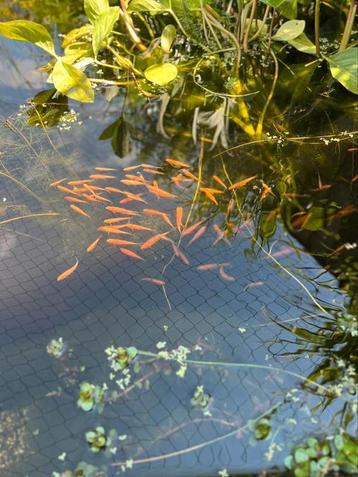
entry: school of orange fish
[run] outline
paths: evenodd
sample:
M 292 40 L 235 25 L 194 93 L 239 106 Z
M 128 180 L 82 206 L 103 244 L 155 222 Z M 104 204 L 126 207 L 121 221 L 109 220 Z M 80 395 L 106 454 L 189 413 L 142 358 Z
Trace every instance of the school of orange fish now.
M 182 239 L 188 237 L 187 247 L 202 237 L 208 229 L 205 219 L 190 224 L 190 213 L 186 214 L 182 206 L 174 207 L 173 212 L 166 212 L 152 208 L 148 204 L 148 196 L 154 199 L 176 201 L 180 196 L 159 187 L 156 178 L 165 174 L 162 167 L 148 164 L 139 165 L 126 167 L 121 170 L 107 167 L 96 167 L 94 172 L 88 179 L 76 180 L 61 179 L 49 185 L 64 194 L 63 198 L 69 205 L 71 212 L 91 220 L 92 218 L 87 207 L 93 203 L 102 204 L 108 214 L 98 228 L 99 236 L 86 247 L 87 254 L 94 252 L 100 243 L 105 240 L 108 245 L 116 247 L 121 254 L 135 260 L 144 260 L 143 253 L 162 241 L 167 242 L 172 249 L 174 255 L 186 265 L 191 264 L 181 248 Z M 197 176 L 190 171 L 191 166 L 181 161 L 169 158 L 164 161 L 170 167 L 174 174 L 171 178 L 173 185 L 181 192 L 194 184 L 198 185 L 200 193 L 215 205 L 219 205 L 216 196 L 245 186 L 256 178 L 256 176 L 249 177 L 229 186 L 217 176 L 211 177 L 219 188 L 203 187 Z M 236 279 L 225 270 L 231 263 L 208 263 L 197 267 L 198 271 L 216 271 L 221 279 L 230 282 Z M 156 217 L 160 224 L 160 229 L 164 226 L 167 230 L 159 231 L 135 221 L 142 216 Z M 79 265 L 77 258 L 75 264 L 59 275 L 57 281 L 63 281 L 76 271 Z M 217 236 L 214 245 L 221 240 L 228 242 L 225 232 L 215 223 L 213 229 Z M 146 277 L 141 280 L 160 286 L 166 285 L 163 278 Z M 139 238 L 138 232 L 149 234 L 146 239 Z M 136 210 L 126 207 L 133 203 Z M 116 173 L 122 173 L 119 177 Z

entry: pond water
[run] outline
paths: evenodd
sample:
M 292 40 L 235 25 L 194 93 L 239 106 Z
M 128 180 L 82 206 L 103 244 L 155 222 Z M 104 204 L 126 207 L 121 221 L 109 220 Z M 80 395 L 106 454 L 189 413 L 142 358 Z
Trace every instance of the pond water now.
M 221 155 L 204 142 L 194 145 L 181 123 L 168 140 L 155 131 L 155 109 L 133 104 L 127 114 L 132 146 L 121 160 L 115 152 L 124 147 L 122 138 L 98 140 L 104 130 L 117 121 L 124 97 L 109 102 L 100 96 L 91 107 L 70 103 L 76 111 L 67 120 L 45 129 L 28 125 L 31 109 L 20 105 L 46 87 L 41 73 L 32 73 L 41 62 L 30 48 L 2 41 L 0 100 L 3 121 L 1 129 L 0 224 L 0 472 L 3 477 L 60 475 L 86 461 L 88 475 L 119 475 L 148 476 L 214 476 L 225 469 L 231 475 L 274 469 L 284 472 L 284 460 L 301 440 L 313 436 L 334 436 L 341 427 L 352 434 L 356 433 L 356 420 L 349 418 L 354 400 L 348 367 L 356 364 L 357 248 L 357 164 L 355 160 L 351 118 L 330 103 L 307 112 L 314 125 L 309 132 L 307 118 L 300 128 L 306 139 L 250 145 Z M 90 186 L 119 188 L 123 193 L 107 190 L 98 192 L 100 198 L 85 204 L 64 201 L 67 192 L 49 185 L 65 177 L 67 182 L 86 179 Z M 82 382 L 107 387 L 104 410 L 98 403 L 87 413 L 77 403 Z M 140 225 L 141 229 L 122 229 L 131 235 L 98 233 L 115 214 L 108 205 L 134 211 L 124 223 Z M 111 347 L 135 347 L 139 352 L 128 368 L 114 372 L 105 350 Z M 101 425 L 107 433 L 107 449 L 95 453 L 85 434 Z M 142 248 L 108 243 L 107 238 L 144 244 L 152 234 L 166 234 L 155 245 Z M 55 280 L 78 260 L 80 266 L 64 281 Z M 61 338 L 64 344 L 58 355 L 47 345 Z M 91 254 L 85 249 L 101 235 L 102 239 Z M 164 350 L 169 352 L 169 360 L 153 355 Z M 234 183 L 249 177 L 248 182 L 228 190 Z M 198 181 L 210 191 L 198 194 Z M 137 254 L 140 258 L 119 251 L 120 246 Z M 185 234 L 186 228 L 200 222 L 195 231 Z M 82 206 L 89 218 L 69 205 Z M 202 400 L 194 394 L 203 385 Z M 108 442 L 112 428 L 119 434 Z M 130 194 L 140 194 L 139 199 L 130 201 Z M 185 162 L 182 167 L 165 159 Z

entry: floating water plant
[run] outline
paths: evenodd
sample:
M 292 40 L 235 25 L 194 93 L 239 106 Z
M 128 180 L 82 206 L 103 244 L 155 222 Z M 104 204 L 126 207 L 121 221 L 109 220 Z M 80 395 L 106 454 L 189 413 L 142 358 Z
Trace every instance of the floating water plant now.
M 61 337 L 57 339 L 52 339 L 48 344 L 46 348 L 48 354 L 56 358 L 58 358 L 62 357 L 65 352 L 67 348 L 65 343 L 64 342 L 62 337 Z

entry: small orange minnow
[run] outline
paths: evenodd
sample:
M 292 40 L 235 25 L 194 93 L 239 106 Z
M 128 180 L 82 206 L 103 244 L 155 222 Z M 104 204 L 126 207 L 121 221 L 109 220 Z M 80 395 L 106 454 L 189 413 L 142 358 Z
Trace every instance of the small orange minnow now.
M 124 170 L 125 172 L 135 170 L 140 168 L 144 168 L 159 169 L 159 167 L 154 165 L 148 164 L 138 164 L 140 165 L 130 166 L 123 168 L 123 172 Z
M 131 250 L 125 248 L 121 248 L 119 249 L 121 253 L 132 258 L 134 258 L 140 260 L 145 260 L 136 253 Z
M 79 207 L 75 205 L 71 204 L 70 207 L 73 210 L 79 214 L 86 217 L 90 218 L 90 215 L 89 215 Z
M 149 215 L 160 216 L 170 227 L 174 228 L 174 226 L 169 217 L 168 214 L 158 211 L 154 209 L 143 209 L 143 213 L 147 215 Z
M 221 267 L 227 266 L 231 264 L 229 263 L 206 263 L 208 264 L 203 264 L 198 266 L 197 269 L 199 271 L 210 271 L 218 269 Z
M 64 280 L 72 274 L 77 268 L 79 264 L 78 258 L 77 260 L 76 258 L 76 263 L 71 267 L 62 273 L 57 277 L 57 281 L 59 282 Z
M 58 187 L 56 188 L 62 191 L 67 193 L 72 194 L 79 196 L 80 195 L 77 191 L 73 190 L 61 185 L 55 186 Z
M 149 249 L 150 248 L 154 245 L 161 240 L 165 240 L 166 239 L 165 235 L 167 234 L 158 234 L 151 237 L 145 242 L 142 244 L 140 248 L 143 250 Z
M 64 199 L 70 202 L 77 203 L 81 203 L 86 204 L 86 201 L 83 200 L 76 197 L 68 196 L 64 196 Z
M 218 202 L 213 194 L 208 190 L 204 188 L 200 188 L 201 192 L 205 192 L 204 193 L 208 199 L 216 205 L 218 205 Z
M 134 186 L 142 186 L 144 185 L 143 182 L 138 180 L 123 179 L 119 181 L 125 185 Z
M 69 185 L 73 186 L 86 184 L 89 183 L 93 182 L 93 180 L 87 179 L 85 180 L 81 180 L 69 181 L 68 184 Z
M 185 168 L 182 172 L 182 174 L 186 176 L 194 181 L 198 182 L 199 181 L 198 177 L 197 177 L 189 171 L 186 169 Z
M 124 195 L 126 195 L 126 197 L 132 199 L 132 200 L 136 200 L 144 203 L 148 203 L 143 199 L 141 198 L 142 194 L 137 194 L 131 193 L 127 191 L 122 191 L 120 192 Z
M 63 182 L 67 180 L 67 178 L 62 178 L 64 179 L 61 179 L 57 181 L 53 182 L 48 185 L 51 187 L 55 187 L 59 185 Z
M 176 223 L 177 229 L 180 233 L 181 232 L 182 226 L 183 212 L 183 208 L 181 207 L 177 207 L 176 210 Z
M 141 281 L 146 281 L 153 284 L 160 286 L 163 286 L 167 283 L 163 280 L 154 278 L 145 277 L 147 278 L 142 278 Z
M 137 216 L 139 215 L 137 212 L 123 208 L 114 206 L 107 206 L 106 209 L 107 210 L 114 213 L 117 213 L 130 216 Z
M 126 217 L 122 217 L 120 218 L 112 218 L 104 219 L 104 223 L 108 224 L 112 224 L 120 222 L 127 220 L 129 219 Z
M 204 234 L 207 229 L 207 226 L 203 225 L 205 226 L 200 227 L 200 229 L 196 232 L 192 238 L 188 243 L 188 245 L 190 245 L 197 240 Z
M 165 159 L 166 162 L 173 167 L 179 169 L 186 168 L 190 168 L 190 165 L 187 164 L 178 160 L 172 159 Z
M 112 234 L 131 235 L 129 232 L 126 232 L 117 228 L 114 226 L 102 226 L 97 229 L 97 230 L 101 232 L 104 232 Z
M 143 173 L 144 172 L 148 174 L 157 175 L 166 175 L 162 172 L 157 170 L 151 169 L 143 169 Z
M 219 270 L 219 276 L 224 280 L 228 282 L 232 282 L 235 281 L 235 277 L 234 277 L 226 272 L 225 271 L 223 266 L 221 266 Z
M 200 221 L 192 225 L 186 229 L 182 232 L 182 237 L 184 237 L 191 234 L 193 232 L 204 222 L 202 221 Z
M 89 253 L 93 251 L 97 246 L 99 242 L 101 239 L 101 237 L 99 237 L 91 243 L 87 248 L 86 251 Z
M 117 170 L 117 169 L 106 167 L 95 167 L 96 172 L 97 171 L 101 171 L 106 172 L 106 171 L 110 172 L 111 171 L 116 172 Z
M 112 245 L 116 245 L 121 246 L 125 245 L 128 246 L 132 246 L 139 245 L 138 243 L 130 241 L 118 239 L 107 239 L 107 243 L 111 244 Z
M 226 185 L 218 176 L 214 175 L 213 178 L 213 180 L 223 187 L 224 188 L 226 189 L 227 187 Z
M 229 190 L 235 190 L 239 188 L 243 187 L 253 180 L 258 176 L 256 175 L 255 175 L 242 180 L 234 184 L 229 187 Z
M 110 179 L 114 179 L 118 178 L 116 176 L 100 174 L 93 174 L 95 175 L 91 175 L 90 178 L 96 180 Z
M 137 224 L 130 223 L 119 226 L 122 228 L 127 228 L 131 230 L 146 231 L 152 231 L 154 230 L 148 227 Z
M 152 193 L 158 197 L 163 198 L 175 198 L 176 196 L 162 189 L 157 186 L 149 185 L 147 185 L 148 190 Z
M 171 242 L 174 253 L 185 265 L 189 265 L 190 263 L 188 259 L 184 254 L 174 242 Z
M 123 193 L 124 192 L 120 189 L 113 187 L 106 187 L 105 190 L 109 192 L 119 193 Z

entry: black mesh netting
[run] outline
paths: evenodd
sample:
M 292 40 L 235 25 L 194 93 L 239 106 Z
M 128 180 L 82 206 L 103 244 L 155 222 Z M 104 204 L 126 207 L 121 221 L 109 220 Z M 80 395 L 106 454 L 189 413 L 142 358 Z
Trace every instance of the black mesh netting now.
M 311 409 L 318 398 L 301 390 L 301 378 L 281 371 L 288 371 L 304 377 L 313 369 L 314 359 L 308 352 L 294 358 L 290 353 L 298 350 L 294 338 L 275 322 L 292 322 L 308 315 L 318 316 L 320 312 L 301 284 L 306 286 L 314 296 L 326 301 L 341 300 L 334 289 L 317 289 L 308 281 L 297 282 L 257 247 L 252 247 L 252 238 L 245 227 L 233 240 L 214 243 L 218 236 L 212 229 L 184 250 L 190 264 L 185 265 L 164 241 L 145 253 L 145 261 L 134 260 L 103 244 L 91 255 L 83 251 L 96 236 L 96 228 L 82 217 L 69 213 L 60 193 L 48 187 L 49 182 L 61 177 L 61 169 L 76 178 L 73 156 L 62 155 L 62 162 L 43 131 L 25 128 L 21 119 L 11 119 L 2 130 L 3 145 L 0 182 L 0 331 L 1 349 L 0 372 L 0 473 L 2 477 L 38 477 L 75 468 L 81 460 L 105 469 L 109 476 L 124 470 L 111 464 L 121 462 L 128 467 L 127 475 L 163 476 L 217 475 L 226 468 L 228 473 L 261 470 L 282 462 L 292 443 L 310 432 L 324 431 L 331 408 L 324 413 L 312 414 Z M 182 345 L 190 350 L 189 359 L 242 364 L 241 367 L 191 364 L 182 378 L 176 374 L 181 365 L 176 362 L 137 356 L 135 360 L 142 367 L 130 366 L 131 381 L 123 391 L 109 375 L 111 370 L 104 350 L 110 346 L 134 346 L 139 350 L 157 352 L 158 343 L 169 351 Z M 117 390 L 119 396 L 100 413 L 96 410 L 85 412 L 77 406 L 80 384 L 84 381 Z M 287 238 L 281 230 L 276 233 L 277 244 L 273 250 L 280 252 L 276 260 L 297 277 L 302 266 L 309 268 L 313 277 L 320 269 L 309 256 L 299 256 L 286 246 Z M 85 432 L 101 425 L 108 432 L 114 428 L 119 436 L 105 452 L 93 453 L 85 438 Z M 268 439 L 256 442 L 248 422 L 260 416 L 268 418 L 273 431 Z M 192 404 L 193 393 L 200 384 L 210 397 L 210 405 L 206 412 Z M 234 280 L 219 276 L 218 270 L 198 271 L 197 266 L 209 263 L 231 263 L 227 271 Z M 57 359 L 45 350 L 50 340 L 62 337 L 66 351 Z M 170 262 L 165 274 L 167 298 L 161 288 L 141 279 L 161 276 L 163 265 Z M 80 267 L 68 280 L 58 283 L 55 278 L 75 261 L 79 257 Z M 103 214 L 103 208 L 94 204 L 92 214 Z M 152 199 L 151 206 L 161 207 L 162 202 Z M 141 223 L 152 224 L 155 219 L 148 217 Z M 40 213 L 60 215 L 29 216 Z M 10 221 L 18 216 L 28 216 L 20 220 Z

